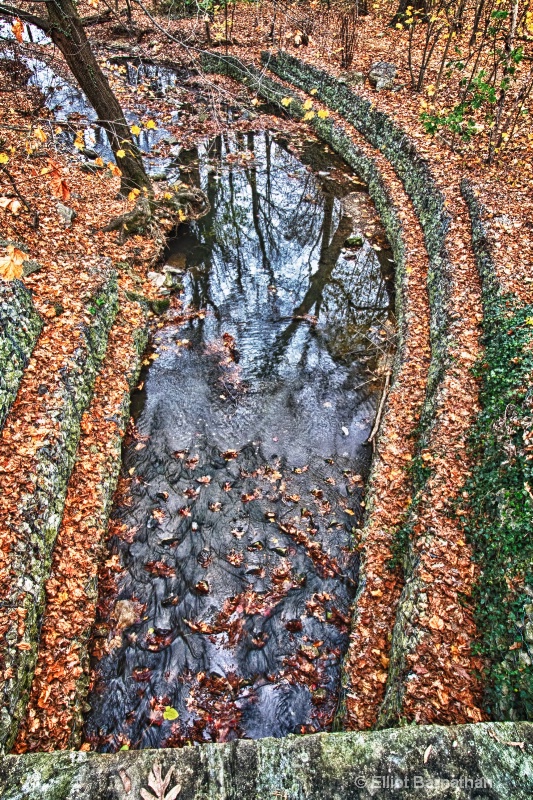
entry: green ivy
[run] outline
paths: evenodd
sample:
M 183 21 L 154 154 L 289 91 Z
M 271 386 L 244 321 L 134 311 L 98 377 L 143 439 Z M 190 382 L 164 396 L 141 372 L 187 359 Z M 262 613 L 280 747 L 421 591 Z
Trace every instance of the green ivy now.
M 533 719 L 533 665 L 528 662 L 528 644 L 524 637 L 525 608 L 533 603 L 533 454 L 525 449 L 524 433 L 533 424 L 533 306 L 520 306 L 515 298 L 497 296 L 490 301 L 486 312 L 483 359 L 476 369 L 482 383 L 480 397 L 482 409 L 471 435 L 470 444 L 475 466 L 466 488 L 469 494 L 470 514 L 466 523 L 466 530 L 481 570 L 481 577 L 475 589 L 476 618 L 480 637 L 478 652 L 487 659 L 486 696 L 487 710 L 493 719 Z

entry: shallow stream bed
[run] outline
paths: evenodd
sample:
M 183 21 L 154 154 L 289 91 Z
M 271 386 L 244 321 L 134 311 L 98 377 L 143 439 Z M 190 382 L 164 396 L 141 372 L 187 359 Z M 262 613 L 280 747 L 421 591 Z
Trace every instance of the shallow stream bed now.
M 222 136 L 182 155 L 182 180 L 202 185 L 210 200 L 211 212 L 197 223 L 181 227 L 169 245 L 161 275 L 175 285 L 168 319 L 155 333 L 133 409 L 135 425 L 125 447 L 122 484 L 113 513 L 109 545 L 113 579 L 101 580 L 100 623 L 94 640 L 95 674 L 84 735 L 92 747 L 104 751 L 246 737 L 256 738 L 330 729 L 339 695 L 340 665 L 347 643 L 350 608 L 357 585 L 357 530 L 361 523 L 364 482 L 372 450 L 366 443 L 375 417 L 380 379 L 392 337 L 391 257 L 370 200 L 359 181 L 318 141 L 302 138 L 297 149 L 295 143 L 264 133 Z

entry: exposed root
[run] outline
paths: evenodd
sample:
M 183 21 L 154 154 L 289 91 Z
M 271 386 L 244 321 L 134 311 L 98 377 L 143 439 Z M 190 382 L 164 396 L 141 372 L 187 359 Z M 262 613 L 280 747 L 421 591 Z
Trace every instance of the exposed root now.
M 121 245 L 129 235 L 147 235 L 159 227 L 162 217 L 168 216 L 169 211 L 172 215 L 172 222 L 182 222 L 187 220 L 198 219 L 207 213 L 209 209 L 209 203 L 205 194 L 202 190 L 194 187 L 178 187 L 177 189 L 167 191 L 166 196 L 154 198 L 153 196 L 145 195 L 140 196 L 132 210 L 111 220 L 102 230 L 106 232 L 119 231 L 119 241 Z

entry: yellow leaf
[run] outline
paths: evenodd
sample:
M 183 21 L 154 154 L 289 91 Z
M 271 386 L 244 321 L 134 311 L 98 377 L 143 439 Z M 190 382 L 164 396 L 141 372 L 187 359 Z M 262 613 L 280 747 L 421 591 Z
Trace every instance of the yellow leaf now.
M 130 129 L 132 134 L 134 135 L 138 135 L 141 133 L 141 129 L 137 124 L 133 124 Z
M 314 118 L 315 116 L 315 112 L 313 111 L 308 111 L 305 115 L 304 114 L 303 121 L 308 121 Z
M 135 188 L 130 191 L 128 195 L 128 199 L 130 202 L 134 202 L 140 193 L 140 189 Z
M 23 252 L 12 245 L 7 245 L 7 255 L 3 257 L 0 257 L 0 277 L 7 281 L 10 281 L 21 277 L 23 273 L 23 262 L 27 256 Z
M 307 110 L 311 109 L 313 106 L 313 102 L 309 99 L 308 99 L 304 102 L 303 107 L 306 111 Z
M 96 165 L 101 167 L 104 166 L 103 158 L 99 157 L 95 159 L 95 163 Z
M 8 155 L 5 153 L 0 153 L 0 164 L 4 164 L 8 163 L 9 159 Z
M 293 98 L 291 97 L 284 97 L 283 99 L 282 97 L 281 103 L 284 107 L 288 107 L 291 103 L 293 100 Z
M 310 92 L 311 95 L 316 95 L 318 90 L 316 89 L 318 88 L 313 88 Z
M 116 157 L 120 158 L 124 158 L 126 156 L 126 152 L 122 149 L 121 149 L 116 152 Z
M 36 139 L 41 142 L 45 142 L 47 138 L 47 136 L 45 132 L 39 127 L 34 130 L 33 134 Z
M 153 120 L 149 120 L 145 125 L 147 129 L 154 129 L 157 127 L 155 122 Z
M 329 117 L 329 111 L 327 110 L 322 109 L 318 111 L 318 117 L 322 119 Z
M 173 199 L 172 198 L 172 193 L 168 192 L 165 192 L 164 195 L 164 199 L 169 200 Z

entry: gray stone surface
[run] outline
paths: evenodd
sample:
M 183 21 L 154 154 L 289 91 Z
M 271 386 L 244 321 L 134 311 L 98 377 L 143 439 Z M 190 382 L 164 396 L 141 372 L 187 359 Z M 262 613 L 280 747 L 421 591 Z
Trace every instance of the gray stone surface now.
M 0 791 L 3 800 L 137 800 L 150 798 L 188 800 L 384 800 L 408 797 L 412 800 L 529 800 L 533 794 L 533 726 L 529 723 L 482 723 L 477 725 L 452 727 L 414 726 L 368 733 L 339 733 L 204 745 L 171 750 L 124 751 L 111 755 L 80 752 L 65 752 L 6 757 L 0 760 Z M 169 778 L 166 792 L 149 791 L 151 771 Z

